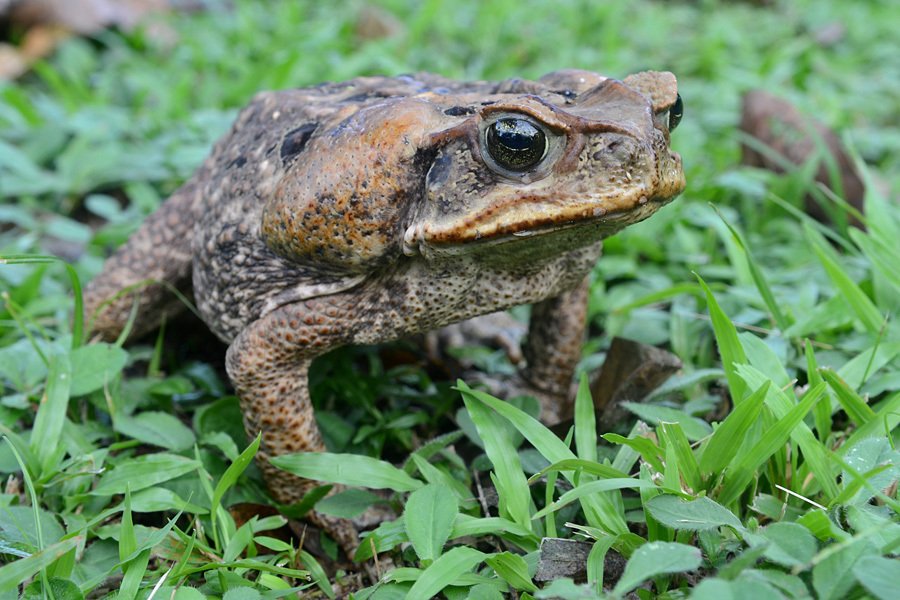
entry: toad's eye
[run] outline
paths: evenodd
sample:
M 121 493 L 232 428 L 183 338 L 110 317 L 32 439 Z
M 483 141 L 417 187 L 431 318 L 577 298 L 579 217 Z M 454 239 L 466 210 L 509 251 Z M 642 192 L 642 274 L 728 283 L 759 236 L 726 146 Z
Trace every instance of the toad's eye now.
M 669 110 L 669 120 L 668 127 L 670 132 L 676 129 L 676 128 L 682 119 L 683 113 L 683 102 L 680 94 L 677 94 L 675 102 Z
M 530 121 L 522 118 L 507 117 L 498 120 L 488 127 L 486 135 L 486 143 L 488 152 L 493 160 L 500 166 L 511 171 L 520 172 L 526 171 L 537 165 L 546 154 L 548 145 L 545 133 L 537 126 Z

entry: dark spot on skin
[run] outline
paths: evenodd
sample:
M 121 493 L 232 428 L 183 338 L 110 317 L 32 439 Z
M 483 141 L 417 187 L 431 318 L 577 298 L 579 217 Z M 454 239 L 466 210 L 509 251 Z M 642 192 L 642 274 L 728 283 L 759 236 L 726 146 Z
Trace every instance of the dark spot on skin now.
M 239 168 L 246 164 L 247 160 L 243 155 L 236 158 L 228 165 L 227 169 L 235 168 Z
M 465 106 L 455 106 L 445 110 L 443 114 L 450 116 L 462 116 L 475 113 L 475 111 L 473 108 Z
M 438 157 L 434 161 L 427 175 L 427 185 L 443 185 L 446 181 L 450 172 L 452 164 L 452 159 L 447 153 L 440 153 Z
M 283 163 L 286 164 L 302 151 L 317 127 L 317 123 L 306 123 L 286 134 L 281 145 L 280 155 Z

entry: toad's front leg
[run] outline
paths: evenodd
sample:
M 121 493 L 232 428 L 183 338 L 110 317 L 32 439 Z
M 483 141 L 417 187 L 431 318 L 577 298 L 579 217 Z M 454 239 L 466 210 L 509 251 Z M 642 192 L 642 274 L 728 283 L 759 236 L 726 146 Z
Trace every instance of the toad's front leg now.
M 227 352 L 226 368 L 240 398 L 246 431 L 251 438 L 262 432 L 262 437 L 257 459 L 273 497 L 279 502 L 289 504 L 297 502 L 318 483 L 278 470 L 269 461 L 270 457 L 299 452 L 322 452 L 326 450 L 316 422 L 309 395 L 308 368 L 314 358 L 348 341 L 350 336 L 342 319 L 340 307 L 324 299 L 314 299 L 280 307 L 246 327 L 234 340 Z M 349 521 L 330 517 L 313 512 L 307 518 L 333 536 L 350 557 L 359 543 L 357 533 Z

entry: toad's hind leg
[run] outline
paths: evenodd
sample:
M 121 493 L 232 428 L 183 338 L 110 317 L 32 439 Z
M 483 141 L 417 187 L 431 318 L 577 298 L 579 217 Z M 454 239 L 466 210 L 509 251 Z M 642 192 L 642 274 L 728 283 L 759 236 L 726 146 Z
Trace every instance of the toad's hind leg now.
M 137 232 L 106 261 L 100 274 L 87 285 L 84 294 L 84 307 L 85 321 L 92 331 L 107 339 L 115 339 L 126 326 L 138 297 L 138 308 L 131 335 L 135 336 L 158 327 L 162 320 L 179 312 L 184 308 L 184 304 L 172 290 L 189 293 L 191 288 L 192 241 L 194 225 L 200 202 L 201 185 L 206 169 L 202 167 L 191 179 L 169 197 L 158 210 L 147 218 Z
M 580 357 L 585 334 L 589 286 L 586 278 L 574 289 L 535 304 L 532 308 L 528 335 L 523 351 L 527 365 L 520 373 L 541 401 L 541 418 L 545 423 L 554 424 L 571 416 L 573 407 L 573 376 Z

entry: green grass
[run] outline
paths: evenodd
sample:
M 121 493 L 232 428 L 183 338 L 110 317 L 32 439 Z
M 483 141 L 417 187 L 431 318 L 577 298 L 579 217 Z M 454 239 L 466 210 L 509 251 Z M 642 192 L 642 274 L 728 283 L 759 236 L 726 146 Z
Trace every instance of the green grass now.
M 319 361 L 311 378 L 321 426 L 334 454 L 281 458 L 286 470 L 328 478 L 336 461 L 357 477 L 337 483 L 391 490 L 390 498 L 355 489 L 319 501 L 318 509 L 345 516 L 385 502 L 404 515 L 369 532 L 358 557 L 391 555 L 395 567 L 378 588 L 359 591 L 356 598 L 431 597 L 593 598 L 637 592 L 643 597 L 746 597 L 891 598 L 900 585 L 896 431 L 900 416 L 900 209 L 895 199 L 900 179 L 900 42 L 900 16 L 890 2 L 802 1 L 762 10 L 746 3 L 426 2 L 385 1 L 377 4 L 402 23 L 398 35 L 363 40 L 356 28 L 364 3 L 236 2 L 236 9 L 170 18 L 177 43 L 159 43 L 140 32 L 71 40 L 20 82 L 0 84 L 0 379 L 0 469 L 8 483 L 0 498 L 0 596 L 145 598 L 219 596 L 232 600 L 280 597 L 301 588 L 327 595 L 340 576 L 304 551 L 278 514 L 249 515 L 238 507 L 269 504 L 218 357 L 204 361 L 169 347 L 85 343 L 75 307 L 78 286 L 97 273 L 105 256 L 194 169 L 240 107 L 259 89 L 291 87 L 366 74 L 428 70 L 459 78 L 532 77 L 562 67 L 588 68 L 619 77 L 648 67 L 677 73 L 687 113 L 672 142 L 684 158 L 689 189 L 656 217 L 609 240 L 594 273 L 584 368 L 597 366 L 614 334 L 666 347 L 684 361 L 684 369 L 633 411 L 642 419 L 631 430 L 595 436 L 592 405 L 582 393 L 572 434 L 562 441 L 536 421 L 531 403 L 505 403 L 367 349 L 341 350 Z M 797 211 L 810 184 L 807 168 L 780 176 L 739 166 L 738 112 L 741 92 L 757 86 L 777 92 L 836 128 L 867 168 L 866 230 L 822 227 Z M 589 540 L 588 583 L 533 581 L 543 536 Z M 601 593 L 605 557 L 615 552 L 630 559 L 621 577 Z M 497 488 L 498 504 L 490 516 L 476 499 L 475 471 L 492 472 L 476 483 Z M 816 41 L 818 32 L 836 23 L 844 37 L 829 46 Z M 502 360 L 479 354 L 485 366 L 503 369 Z M 300 515 L 319 495 L 285 514 Z

